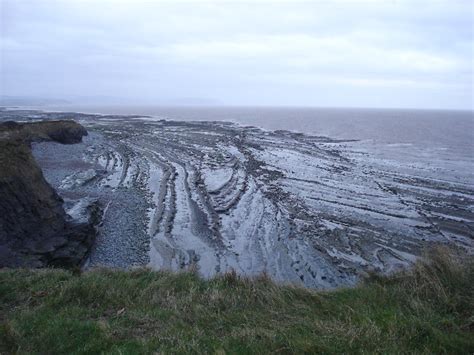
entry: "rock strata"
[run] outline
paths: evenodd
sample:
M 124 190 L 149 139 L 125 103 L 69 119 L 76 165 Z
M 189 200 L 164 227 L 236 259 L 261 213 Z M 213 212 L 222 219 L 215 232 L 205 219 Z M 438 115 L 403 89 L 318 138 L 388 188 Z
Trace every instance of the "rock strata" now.
M 55 141 L 64 144 L 72 144 L 81 142 L 83 136 L 87 135 L 86 129 L 75 121 L 56 121 L 27 123 L 5 122 L 0 125 L 0 267 L 35 267 L 54 266 L 71 267 L 79 265 L 84 261 L 95 239 L 95 230 L 94 226 L 99 214 L 99 207 L 94 203 L 88 207 L 89 215 L 86 221 L 77 221 L 65 213 L 62 199 L 46 181 L 31 152 L 31 142 Z
M 352 285 L 369 272 L 390 273 L 409 266 L 423 254 L 425 249 L 438 244 L 447 244 L 474 253 L 474 210 L 473 159 L 448 145 L 441 150 L 422 144 L 407 147 L 391 143 L 335 139 L 286 131 L 267 131 L 254 127 L 222 122 L 201 121 L 189 122 L 162 120 L 157 118 L 0 109 L 0 121 L 16 120 L 21 121 L 56 120 L 70 117 L 87 127 L 89 134 L 81 144 L 64 146 L 56 143 L 33 144 L 33 154 L 46 179 L 64 199 L 64 207 L 70 216 L 80 216 L 89 199 L 98 200 L 104 208 L 99 231 L 87 264 L 92 267 L 128 268 L 143 265 L 160 270 L 194 270 L 207 277 L 230 271 L 249 276 L 265 273 L 275 281 L 317 288 L 327 288 Z

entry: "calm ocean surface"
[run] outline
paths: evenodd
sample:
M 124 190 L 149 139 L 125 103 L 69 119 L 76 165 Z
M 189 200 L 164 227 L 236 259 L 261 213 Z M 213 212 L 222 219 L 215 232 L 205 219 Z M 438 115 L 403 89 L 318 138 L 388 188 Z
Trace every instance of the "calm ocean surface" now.
M 417 149 L 430 152 L 437 158 L 460 159 L 469 163 L 474 162 L 474 111 L 374 109 L 306 108 L 256 107 L 164 107 L 142 106 L 64 106 L 41 108 L 46 110 L 112 114 L 129 114 L 148 115 L 158 119 L 183 120 L 230 121 L 246 125 L 251 125 L 271 130 L 283 129 L 341 139 L 355 139 L 381 146 L 403 149 L 411 155 L 416 155 Z

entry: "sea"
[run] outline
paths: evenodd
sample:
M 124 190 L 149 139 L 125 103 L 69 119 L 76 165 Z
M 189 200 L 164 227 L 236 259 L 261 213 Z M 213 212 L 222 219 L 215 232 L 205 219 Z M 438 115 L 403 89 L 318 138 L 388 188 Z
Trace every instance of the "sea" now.
M 465 179 L 474 184 L 474 111 L 403 109 L 322 108 L 288 107 L 194 107 L 139 106 L 109 105 L 69 106 L 50 106 L 39 108 L 48 111 L 63 111 L 74 112 L 149 116 L 157 120 L 161 119 L 187 121 L 228 121 L 243 125 L 250 125 L 269 130 L 286 130 L 343 140 L 356 140 L 371 153 L 406 162 L 423 162 L 428 164 L 432 161 L 456 162 L 456 169 L 461 170 Z

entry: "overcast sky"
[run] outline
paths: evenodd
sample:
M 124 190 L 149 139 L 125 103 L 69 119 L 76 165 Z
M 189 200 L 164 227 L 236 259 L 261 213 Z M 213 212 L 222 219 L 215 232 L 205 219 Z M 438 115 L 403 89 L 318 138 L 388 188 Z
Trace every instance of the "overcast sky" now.
M 237 105 L 292 105 L 315 106 L 449 108 L 473 109 L 473 0 L 413 0 L 343 1 L 317 0 L 304 2 L 286 1 L 145 1 L 133 0 L 111 1 L 57 0 L 0 0 L 1 22 L 1 81 L 0 93 L 4 95 L 61 98 L 83 101 L 93 98 L 105 101 L 116 97 L 123 103 L 209 103 Z

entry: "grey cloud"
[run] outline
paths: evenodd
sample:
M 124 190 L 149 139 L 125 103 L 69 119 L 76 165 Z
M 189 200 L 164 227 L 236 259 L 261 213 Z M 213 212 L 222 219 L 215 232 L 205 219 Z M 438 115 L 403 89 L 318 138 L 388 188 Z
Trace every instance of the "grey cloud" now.
M 122 98 L 121 102 L 178 102 L 181 97 L 199 98 L 205 102 L 251 105 L 370 106 L 472 108 L 473 102 L 473 11 L 469 1 L 319 1 L 315 2 L 273 1 L 239 2 L 153 1 L 1 0 L 1 94 L 69 98 L 88 96 L 113 96 Z

